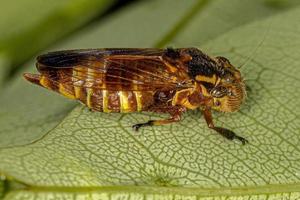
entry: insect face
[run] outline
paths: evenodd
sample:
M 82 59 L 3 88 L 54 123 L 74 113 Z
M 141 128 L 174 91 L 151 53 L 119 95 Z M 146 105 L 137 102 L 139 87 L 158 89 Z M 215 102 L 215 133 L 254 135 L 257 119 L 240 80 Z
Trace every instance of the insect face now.
M 191 78 L 197 82 L 197 85 L 200 85 L 201 89 L 199 92 L 207 99 L 206 101 L 205 106 L 223 112 L 232 112 L 237 111 L 243 102 L 246 96 L 245 87 L 241 74 L 226 58 L 222 57 L 217 57 L 213 58 L 205 54 L 201 51 L 194 48 L 190 48 L 185 51 L 190 55 L 192 59 L 188 63 L 188 71 Z
M 214 87 L 209 90 L 210 94 L 213 98 L 214 102 L 213 109 L 224 112 L 233 112 L 238 110 L 243 102 L 245 98 L 246 94 L 245 85 L 240 73 L 226 58 L 222 57 L 216 57 L 216 62 L 218 66 L 218 71 L 220 71 L 218 79 Z

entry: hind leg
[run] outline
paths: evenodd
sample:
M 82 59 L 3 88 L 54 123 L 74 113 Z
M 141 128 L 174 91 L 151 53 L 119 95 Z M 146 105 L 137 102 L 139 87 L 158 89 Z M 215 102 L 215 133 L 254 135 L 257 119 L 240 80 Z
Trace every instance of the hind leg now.
M 138 131 L 140 127 L 151 126 L 162 125 L 169 124 L 175 122 L 177 122 L 181 120 L 181 114 L 186 111 L 184 108 L 179 108 L 173 109 L 175 108 L 171 108 L 168 110 L 169 109 L 163 110 L 159 110 L 162 112 L 168 112 L 171 116 L 171 117 L 167 119 L 157 120 L 149 120 L 148 122 L 136 124 L 131 127 L 136 131 Z

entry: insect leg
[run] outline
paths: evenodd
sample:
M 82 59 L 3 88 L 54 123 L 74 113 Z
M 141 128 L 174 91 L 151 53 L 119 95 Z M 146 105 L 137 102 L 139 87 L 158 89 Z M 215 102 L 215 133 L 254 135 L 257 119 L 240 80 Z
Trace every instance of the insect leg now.
M 162 125 L 171 123 L 180 121 L 181 120 L 181 116 L 182 112 L 186 111 L 182 109 L 179 109 L 174 112 L 170 112 L 171 117 L 169 119 L 157 120 L 149 120 L 148 122 L 144 123 L 136 124 L 132 126 L 135 131 L 136 131 L 140 130 L 138 129 L 145 126 Z
M 225 128 L 219 127 L 215 127 L 213 121 L 211 111 L 209 108 L 207 108 L 203 110 L 204 117 L 209 128 L 213 129 L 214 130 L 220 134 L 224 137 L 230 140 L 236 139 L 242 142 L 243 146 L 244 145 L 249 142 L 248 141 L 248 140 L 235 134 L 234 132 Z

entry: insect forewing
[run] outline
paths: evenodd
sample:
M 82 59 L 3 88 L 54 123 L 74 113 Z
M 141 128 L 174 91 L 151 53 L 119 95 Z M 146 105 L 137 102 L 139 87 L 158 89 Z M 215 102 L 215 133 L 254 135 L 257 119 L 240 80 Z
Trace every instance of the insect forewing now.
M 183 87 L 182 83 L 189 78 L 186 73 L 182 73 L 171 72 L 162 58 L 164 50 L 156 49 L 99 49 L 97 50 L 76 50 L 55 52 L 43 55 L 38 57 L 37 67 L 40 73 L 48 79 L 54 82 L 66 85 L 73 85 L 77 87 L 111 90 L 126 91 L 136 91 L 167 90 L 174 89 L 177 87 Z M 178 71 L 182 71 L 182 69 L 178 67 Z M 181 77 L 177 75 L 181 73 Z

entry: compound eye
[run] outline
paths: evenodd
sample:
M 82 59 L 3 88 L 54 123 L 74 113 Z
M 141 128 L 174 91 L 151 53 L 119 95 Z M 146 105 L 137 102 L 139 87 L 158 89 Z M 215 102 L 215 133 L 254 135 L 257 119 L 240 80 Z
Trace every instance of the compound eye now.
M 227 93 L 228 91 L 226 87 L 220 86 L 218 86 L 214 88 L 210 91 L 210 93 L 213 97 L 218 98 L 224 97 Z

